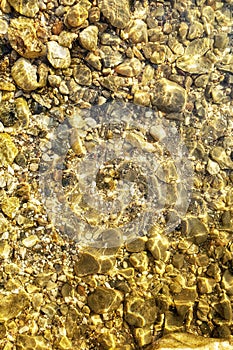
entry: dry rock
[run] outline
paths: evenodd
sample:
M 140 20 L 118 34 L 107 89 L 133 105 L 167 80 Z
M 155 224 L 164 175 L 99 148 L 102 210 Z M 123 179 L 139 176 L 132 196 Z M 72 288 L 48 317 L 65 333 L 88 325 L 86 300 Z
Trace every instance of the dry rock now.
M 22 56 L 26 58 L 36 58 L 42 56 L 46 54 L 46 47 L 37 36 L 37 32 L 38 26 L 36 25 L 34 20 L 20 16 L 11 20 L 8 31 L 8 35 L 9 41 L 13 49 L 14 49 Z
M 18 150 L 13 142 L 11 137 L 9 134 L 5 133 L 0 133 L 0 166 L 7 166 L 7 165 L 12 163 L 14 160 L 18 152 Z
M 22 89 L 26 91 L 30 91 L 35 90 L 46 85 L 47 77 L 47 66 L 46 68 L 44 64 L 42 64 L 38 67 L 34 65 L 32 65 L 30 61 L 24 58 L 19 58 L 14 64 L 11 70 L 11 73 L 12 77 L 18 86 Z M 39 82 L 38 79 L 38 74 L 39 76 Z
M 132 40 L 133 43 L 136 44 L 141 42 L 145 42 L 145 44 L 148 40 L 147 26 L 145 22 L 144 21 L 140 19 L 135 19 L 130 25 L 130 26 L 125 29 L 124 32 L 127 37 Z
M 88 17 L 88 10 L 91 6 L 91 3 L 88 1 L 82 1 L 82 2 L 77 4 L 69 9 L 65 18 L 65 24 L 70 27 L 78 27 L 82 25 Z
M 79 35 L 79 39 L 82 46 L 86 49 L 90 51 L 95 50 L 97 46 L 98 36 L 98 27 L 93 25 L 91 25 L 83 30 Z
M 8 217 L 12 219 L 13 218 L 14 218 L 20 206 L 20 203 L 18 198 L 16 197 L 7 197 L 3 202 L 1 205 L 1 208 L 4 214 Z
M 48 46 L 48 50 L 47 57 L 49 61 L 54 68 L 67 68 L 69 67 L 71 63 L 71 59 L 69 49 L 60 45 L 55 41 L 49 41 L 47 45 Z
M 101 11 L 106 18 L 110 23 L 113 26 L 117 28 L 121 29 L 125 28 L 128 24 L 130 20 L 130 12 L 129 1 L 127 0 L 117 1 L 119 0 L 99 0 L 98 3 Z
M 121 64 L 115 68 L 115 71 L 120 74 L 127 77 L 131 77 L 139 75 L 141 71 L 142 67 L 142 65 L 139 59 L 135 58 L 131 58 L 133 59 L 127 59 Z
M 27 0 L 29 1 L 21 0 L 8 0 L 9 4 L 19 13 L 24 16 L 29 17 L 35 17 L 35 16 L 39 11 L 39 1 L 37 0 Z

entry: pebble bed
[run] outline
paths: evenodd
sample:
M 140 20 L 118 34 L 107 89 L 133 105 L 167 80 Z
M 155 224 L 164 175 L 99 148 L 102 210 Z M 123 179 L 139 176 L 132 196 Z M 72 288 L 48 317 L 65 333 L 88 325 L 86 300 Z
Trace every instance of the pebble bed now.
M 233 72 L 232 0 L 158 0 L 0 0 L 0 350 L 94 350 L 217 349 L 232 349 L 233 319 Z M 107 213 L 113 202 L 117 210 L 111 215 Z

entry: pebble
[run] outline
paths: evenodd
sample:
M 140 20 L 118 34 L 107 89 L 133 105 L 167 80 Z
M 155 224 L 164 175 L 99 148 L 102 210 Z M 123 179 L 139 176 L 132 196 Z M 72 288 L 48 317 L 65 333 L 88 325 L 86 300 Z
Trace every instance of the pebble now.
M 219 146 L 216 146 L 211 150 L 210 155 L 213 160 L 218 163 L 219 167 L 222 169 L 233 169 L 233 162 L 230 157 L 230 156 L 226 154 L 226 152 L 224 148 Z
M 182 230 L 185 235 L 186 236 L 195 243 L 198 244 L 200 244 L 206 241 L 208 237 L 208 230 L 205 224 L 202 223 L 198 218 L 194 217 L 187 217 L 183 222 Z
M 183 110 L 187 100 L 187 94 L 185 89 L 178 84 L 165 78 L 161 78 L 163 79 L 158 80 L 153 91 L 152 92 L 152 100 L 151 98 L 152 105 L 156 106 L 162 111 L 170 113 L 171 112 L 180 112 Z
M 129 1 L 127 0 L 123 0 L 119 1 L 117 0 L 99 0 L 99 5 L 100 9 L 104 16 L 110 23 L 113 26 L 120 29 L 124 29 L 128 24 L 130 20 L 130 10 Z
M 7 296 L 3 295 L 0 296 L 1 301 L 0 316 L 0 322 L 3 323 L 9 320 L 19 316 L 20 314 L 25 308 L 29 303 L 28 297 L 26 293 L 24 291 L 20 291 L 17 293 L 13 293 Z
M 219 173 L 220 169 L 220 168 L 217 162 L 215 162 L 210 159 L 209 159 L 207 164 L 207 168 L 206 168 L 209 173 L 209 174 L 213 175 L 217 175 Z
M 147 43 L 148 41 L 148 37 L 147 26 L 145 22 L 143 20 L 139 19 L 135 19 L 128 27 L 124 29 L 124 34 L 126 37 L 127 38 L 131 39 L 134 44 L 140 43 L 143 42 Z
M 75 80 L 78 84 L 86 86 L 90 86 L 92 82 L 92 74 L 90 68 L 83 64 L 79 64 L 74 67 L 73 74 Z
M 11 70 L 11 73 L 12 77 L 18 86 L 22 89 L 26 91 L 30 91 L 35 90 L 38 88 L 46 85 L 47 77 L 47 68 L 42 64 L 38 68 L 36 65 L 32 65 L 30 61 L 24 58 L 19 58 L 14 64 Z M 39 76 L 39 82 L 38 79 L 38 74 Z
M 7 197 L 1 204 L 1 209 L 4 214 L 11 219 L 15 217 L 19 209 L 20 205 L 19 198 L 15 197 Z
M 8 30 L 8 35 L 9 41 L 13 49 L 14 49 L 22 56 L 26 58 L 35 58 L 46 55 L 46 47 L 41 41 L 38 37 L 37 33 L 38 27 L 33 19 L 25 18 L 20 16 L 11 20 Z
M 30 236 L 22 240 L 24 241 L 22 241 L 23 245 L 27 248 L 30 248 L 36 245 L 39 240 L 37 236 L 35 235 L 30 235 Z
M 229 270 L 228 268 L 223 274 L 222 279 L 222 283 L 221 281 L 222 286 L 226 291 L 227 294 L 231 296 L 233 295 L 233 275 Z
M 87 6 L 85 6 L 85 7 L 80 4 L 79 3 L 74 6 L 70 8 L 65 17 L 65 21 L 64 19 L 65 24 L 69 27 L 73 27 L 75 28 L 81 26 L 85 21 L 88 17 L 88 8 L 92 5 L 88 2 L 90 1 L 86 1 Z
M 48 50 L 47 57 L 49 61 L 54 68 L 67 68 L 69 67 L 71 63 L 71 59 L 69 49 L 60 45 L 55 41 L 49 41 L 47 44 Z
M 29 17 L 35 17 L 36 15 L 39 11 L 39 1 L 37 0 L 29 0 L 26 2 L 23 0 L 8 0 L 9 4 L 19 13 L 24 16 Z
M 98 36 L 98 27 L 93 25 L 92 25 L 90 26 L 89 26 L 80 32 L 79 37 L 80 42 L 82 46 L 86 49 L 90 51 L 95 50 L 97 46 Z
M 7 242 L 8 241 L 3 240 L 5 241 L 0 241 L 0 255 L 1 259 L 8 259 L 10 255 L 12 250 L 10 246 Z M 1 219 L 0 222 L 1 224 Z
M 127 77 L 131 77 L 138 76 L 140 73 L 142 69 L 142 65 L 139 59 L 135 58 L 131 58 L 133 59 L 127 59 L 122 63 L 115 68 L 115 71 L 119 74 Z
M 118 291 L 111 288 L 101 287 L 101 286 L 96 288 L 94 292 L 90 293 L 88 296 L 88 305 L 92 311 L 98 314 L 103 314 L 107 312 L 111 312 L 117 309 L 122 301 L 122 294 Z
M 126 298 L 125 311 L 125 319 L 127 323 L 131 326 L 138 327 L 146 327 L 144 326 L 149 325 L 153 324 L 156 318 L 157 314 L 157 309 L 154 298 L 149 298 L 145 299 L 140 297 L 135 296 L 130 296 Z
M 58 39 L 59 46 L 60 45 L 66 47 L 70 49 L 72 48 L 73 41 L 76 39 L 77 39 L 78 35 L 75 33 L 64 31 L 62 31 L 59 36 Z
M 12 164 L 18 152 L 18 150 L 14 143 L 13 143 L 12 139 L 10 135 L 6 133 L 0 133 L 0 166 L 7 166 L 10 164 Z

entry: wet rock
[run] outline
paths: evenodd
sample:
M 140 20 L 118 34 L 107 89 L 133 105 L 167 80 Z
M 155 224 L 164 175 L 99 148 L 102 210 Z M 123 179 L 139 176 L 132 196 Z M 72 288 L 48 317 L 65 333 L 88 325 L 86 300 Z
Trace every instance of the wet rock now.
M 93 311 L 98 314 L 102 314 L 104 313 L 113 311 L 117 309 L 122 301 L 122 295 L 120 292 L 113 289 L 108 288 L 104 287 L 97 287 L 94 292 L 89 294 L 88 299 L 88 305 L 92 311 Z
M 19 293 L 13 293 L 7 296 L 3 295 L 0 296 L 1 301 L 0 316 L 0 322 L 2 323 L 14 318 L 20 315 L 20 314 L 25 308 L 27 306 L 29 302 L 28 297 L 26 293 L 22 291 L 17 292 Z
M 12 219 L 13 218 L 14 218 L 20 206 L 20 203 L 18 198 L 16 197 L 7 197 L 1 204 L 1 208 L 3 213 L 8 217 Z
M 182 228 L 182 232 L 191 240 L 195 243 L 198 244 L 200 244 L 206 241 L 208 237 L 208 230 L 207 228 L 198 218 L 194 217 L 188 217 L 183 221 Z
M 3 259 L 8 259 L 10 256 L 12 249 L 10 245 L 5 241 L 0 241 L 0 258 Z M 1 221 L 0 219 L 0 223 L 1 225 Z
M 129 261 L 133 265 L 135 269 L 141 272 L 146 271 L 147 271 L 149 262 L 148 256 L 147 256 L 146 252 L 138 252 L 140 253 L 135 253 L 131 254 Z
M 229 43 L 229 39 L 228 34 L 223 32 L 223 33 L 216 34 L 214 37 L 214 47 L 220 50 L 221 51 L 225 50 Z
M 225 294 L 224 294 L 220 301 L 213 304 L 214 309 L 217 311 L 221 318 L 230 322 L 232 321 L 232 312 L 231 301 L 227 295 Z
M 154 235 L 153 237 L 149 238 L 146 244 L 147 249 L 148 249 L 156 260 L 168 261 L 170 255 L 168 251 L 169 245 L 168 239 L 164 236 L 158 233 L 159 234 Z
M 12 126 L 16 123 L 17 119 L 15 107 L 15 105 L 11 103 L 7 102 L 1 102 L 0 107 L 0 120 L 2 124 L 6 127 L 8 127 Z
M 73 349 L 72 343 L 70 339 L 66 336 L 64 336 L 64 335 L 59 338 L 61 339 L 58 339 L 57 344 L 57 348 L 61 350 L 69 350 Z
M 129 252 L 136 252 L 134 253 L 140 252 L 144 250 L 145 250 L 146 238 L 147 237 L 139 237 L 135 239 L 126 243 L 126 250 Z
M 4 216 L 4 215 L 0 213 L 0 233 L 2 233 L 6 231 L 7 231 L 7 230 L 9 226 L 8 221 Z
M 111 25 L 117 28 L 121 29 L 125 28 L 128 24 L 130 20 L 130 10 L 129 1 L 127 0 L 117 1 L 119 0 L 98 0 L 98 5 L 100 9 L 104 16 L 109 21 Z
M 48 46 L 48 50 L 47 57 L 49 61 L 54 68 L 67 68 L 69 67 L 71 63 L 71 59 L 69 49 L 60 45 L 55 41 L 49 41 L 47 45 Z
M 197 315 L 198 319 L 200 319 L 202 321 L 207 321 L 208 319 L 208 315 L 210 310 L 210 306 L 206 300 L 205 299 L 201 299 L 198 303 L 197 310 Z
M 80 254 L 80 256 L 79 260 L 75 263 L 74 268 L 75 274 L 78 276 L 84 276 L 99 273 L 104 274 L 102 273 L 107 273 L 108 271 L 112 269 L 115 262 L 115 258 L 111 256 L 107 256 L 100 253 L 105 253 L 93 249 L 89 252 L 84 252 Z
M 175 349 L 184 350 L 192 350 L 196 349 L 205 350 L 212 350 L 215 348 L 219 350 L 223 350 L 230 349 L 231 345 L 229 341 L 216 339 L 212 338 L 212 339 L 200 336 L 195 335 L 190 333 L 186 333 L 176 332 L 178 333 L 169 334 L 163 337 L 154 345 L 149 346 L 146 350 L 171 350 Z
M 96 53 L 90 52 L 89 52 L 86 57 L 85 60 L 88 64 L 98 71 L 100 71 L 102 67 L 101 58 L 100 56 L 95 54 Z
M 135 91 L 134 96 L 134 103 L 138 105 L 145 106 L 149 106 L 150 104 L 150 96 L 149 92 L 143 91 Z
M 127 59 L 121 64 L 116 67 L 115 70 L 118 74 L 120 74 L 124 76 L 131 77 L 139 75 L 141 71 L 142 67 L 142 65 L 139 59 L 135 58 L 131 58 L 133 59 Z
M 86 49 L 90 51 L 95 50 L 97 46 L 98 36 L 98 27 L 93 25 L 91 25 L 83 30 L 79 35 L 79 39 L 82 46 Z
M 233 169 L 233 162 L 230 157 L 230 156 L 226 154 L 226 152 L 224 148 L 219 146 L 216 146 L 211 150 L 210 155 L 213 160 L 218 163 L 219 167 L 222 169 Z
M 141 19 L 137 19 L 133 21 L 131 25 L 124 30 L 124 33 L 127 38 L 131 39 L 134 44 L 142 42 L 148 42 L 148 38 L 147 27 L 146 23 L 142 20 Z
M 165 334 L 169 333 L 173 333 L 180 332 L 184 330 L 184 317 L 172 311 L 166 311 L 165 314 L 165 319 L 164 330 Z
M 23 17 L 13 18 L 10 23 L 8 31 L 8 35 L 9 41 L 13 49 L 14 49 L 22 56 L 26 58 L 36 58 L 42 56 L 46 54 L 46 47 L 39 39 L 37 35 L 38 25 L 37 27 L 34 20 Z
M 233 274 L 228 270 L 226 270 L 223 275 L 222 278 L 222 286 L 225 290 L 228 295 L 232 296 L 233 294 Z
M 39 1 L 37 0 L 30 0 L 26 1 L 22 0 L 8 0 L 9 4 L 19 13 L 24 16 L 29 17 L 35 17 L 35 16 L 39 11 Z
M 150 328 L 144 327 L 146 328 L 135 328 L 134 333 L 134 335 L 138 344 L 140 347 L 141 348 L 145 346 L 146 345 L 151 343 L 153 338 L 152 337 L 152 332 Z
M 84 276 L 86 275 L 98 273 L 100 270 L 100 265 L 96 257 L 93 255 L 89 253 L 82 253 L 80 259 L 75 263 L 74 268 L 75 274 L 79 276 Z
M 208 294 L 213 292 L 213 288 L 215 287 L 216 283 L 217 282 L 213 279 L 203 277 L 199 277 L 197 281 L 197 283 L 198 289 L 201 294 Z
M 104 67 L 107 68 L 111 68 L 116 66 L 120 64 L 124 61 L 123 55 L 119 52 L 115 50 L 110 47 L 106 46 L 107 47 L 103 46 L 101 48 L 101 55 Z
M 224 212 L 221 217 L 221 228 L 229 232 L 233 232 L 233 210 L 228 210 Z
M 51 346 L 49 341 L 47 340 L 42 336 L 38 336 L 34 335 L 32 336 L 23 334 L 19 334 L 17 337 L 16 343 L 17 349 L 22 350 L 29 350 L 33 348 L 33 349 L 38 350 L 52 350 Z
M 15 99 L 15 103 L 17 115 L 18 120 L 19 120 L 22 127 L 27 128 L 29 124 L 30 116 L 31 118 L 31 112 L 30 110 L 26 99 L 22 97 L 18 97 L 20 98 Z
M 30 61 L 24 58 L 19 58 L 14 64 L 11 70 L 11 73 L 12 77 L 16 83 L 19 87 L 26 91 L 30 91 L 35 90 L 46 85 L 47 77 L 47 66 L 46 68 L 44 64 L 42 64 L 38 67 L 34 65 L 32 65 Z M 39 76 L 39 82 L 38 79 L 38 74 Z
M 109 75 L 109 76 L 101 78 L 100 80 L 100 84 L 106 88 L 114 92 L 117 91 L 118 91 L 119 88 L 125 86 L 125 81 L 123 77 L 113 76 L 115 75 Z
M 152 101 L 151 99 L 152 104 L 156 106 L 162 111 L 170 113 L 171 112 L 178 112 L 182 111 L 186 103 L 187 95 L 185 89 L 183 88 L 178 84 L 169 80 L 163 78 L 156 82 L 156 84 L 154 90 L 152 93 Z
M 14 160 L 18 152 L 18 150 L 13 142 L 11 138 L 11 136 L 6 133 L 0 133 L 0 166 L 7 166 L 7 165 L 12 163 Z
M 194 74 L 202 74 L 207 73 L 212 69 L 213 65 L 213 63 L 209 57 L 203 55 L 211 48 L 212 42 L 209 38 L 201 38 L 199 39 L 195 39 L 192 41 L 190 43 L 186 48 L 183 56 L 179 58 L 178 58 L 176 62 L 176 66 L 180 69 L 186 72 L 188 72 Z
M 128 297 L 126 301 L 125 309 L 125 313 L 124 317 L 126 321 L 130 326 L 139 327 L 144 327 L 144 326 L 153 324 L 156 318 L 157 314 L 157 308 L 155 304 L 155 300 L 153 298 L 149 299 L 144 299 L 140 297 Z
M 84 2 L 76 4 L 76 5 L 70 8 L 65 17 L 65 24 L 70 27 L 74 27 L 75 28 L 81 26 L 85 21 L 88 17 L 88 10 L 91 6 L 90 2 L 88 1 L 84 1 Z

